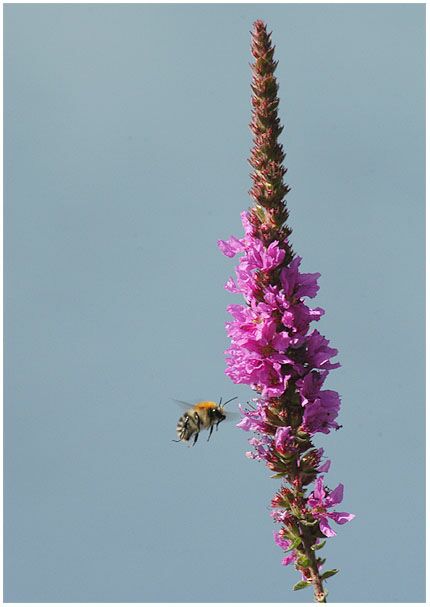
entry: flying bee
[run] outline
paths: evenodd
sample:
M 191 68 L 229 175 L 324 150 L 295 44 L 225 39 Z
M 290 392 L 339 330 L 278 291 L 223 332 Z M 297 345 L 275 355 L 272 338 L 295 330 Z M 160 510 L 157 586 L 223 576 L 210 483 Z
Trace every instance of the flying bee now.
M 183 401 L 175 401 L 180 404 L 187 407 L 186 412 L 179 418 L 176 429 L 178 439 L 172 442 L 189 442 L 194 435 L 192 446 L 196 444 L 199 434 L 202 429 L 209 429 L 208 442 L 212 434 L 214 427 L 217 431 L 220 423 L 226 419 L 226 417 L 231 415 L 224 410 L 224 406 L 236 399 L 235 396 L 222 405 L 222 397 L 218 403 L 211 401 L 200 401 L 192 405 Z

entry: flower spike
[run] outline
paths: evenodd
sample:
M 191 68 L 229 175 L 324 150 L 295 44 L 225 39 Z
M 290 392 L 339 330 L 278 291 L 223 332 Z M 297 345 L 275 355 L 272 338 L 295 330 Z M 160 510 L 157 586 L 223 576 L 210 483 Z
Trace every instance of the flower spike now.
M 253 170 L 250 194 L 254 205 L 242 214 L 244 237 L 218 241 L 218 247 L 228 257 L 240 256 L 235 278 L 228 279 L 226 290 L 244 295 L 245 304 L 227 306 L 233 320 L 225 324 L 231 343 L 226 352 L 226 373 L 235 384 L 248 384 L 257 394 L 247 408 L 240 407 L 243 417 L 238 427 L 255 435 L 248 441 L 253 449 L 245 454 L 251 459 L 263 461 L 276 478 L 282 479 L 282 484 L 272 501 L 271 516 L 282 528 L 274 534 L 275 542 L 286 554 L 282 560 L 283 565 L 294 564 L 302 577 L 293 590 L 313 586 L 315 601 L 326 602 L 327 593 L 323 582 L 338 570 L 321 571 L 324 560 L 316 553 L 323 547 L 326 539 L 336 534 L 330 525 L 331 521 L 341 525 L 355 518 L 353 514 L 333 510 L 343 499 L 343 484 L 332 490 L 325 486 L 322 474 L 328 471 L 330 464 L 321 448 L 314 448 L 313 439 L 319 433 L 327 434 L 342 427 L 336 422 L 341 406 L 338 392 L 322 388 L 329 372 L 341 365 L 332 360 L 338 353 L 324 336 L 310 326 L 324 314 L 323 308 L 310 306 L 309 302 L 318 292 L 319 273 L 304 273 L 300 270 L 301 258 L 295 255 L 290 242 L 291 230 L 287 223 L 289 213 L 284 200 L 291 188 L 283 182 L 287 170 L 283 165 L 285 154 L 278 139 L 282 131 L 278 111 L 278 86 L 275 75 L 274 47 L 265 24 L 260 19 L 254 23 L 252 34 L 252 120 L 253 146 L 249 162 Z

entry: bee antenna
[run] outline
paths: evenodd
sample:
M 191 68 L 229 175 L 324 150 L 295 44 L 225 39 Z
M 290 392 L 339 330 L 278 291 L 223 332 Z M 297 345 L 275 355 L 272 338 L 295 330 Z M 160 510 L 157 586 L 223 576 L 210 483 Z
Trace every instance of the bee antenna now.
M 224 407 L 229 403 L 238 398 L 239 397 L 234 397 L 230 399 L 224 403 L 223 407 Z

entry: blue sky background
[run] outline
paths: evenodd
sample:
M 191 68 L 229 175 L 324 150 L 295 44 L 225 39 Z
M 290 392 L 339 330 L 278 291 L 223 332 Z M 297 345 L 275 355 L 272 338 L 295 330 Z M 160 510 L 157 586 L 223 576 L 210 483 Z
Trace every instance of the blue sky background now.
M 303 271 L 322 273 L 316 304 L 327 310 L 318 327 L 340 351 L 341 368 L 331 374 L 328 386 L 342 394 L 341 431 L 317 440 L 332 460 L 328 484 L 345 483 L 344 508 L 358 515 L 326 547 L 327 566 L 342 569 L 328 584 L 330 602 L 424 602 L 424 5 L 281 5 L 9 5 L 5 6 L 5 598 L 6 602 L 311 601 L 311 592 L 291 592 L 298 573 L 281 566 L 282 551 L 273 543 L 268 503 L 279 485 L 262 465 L 245 459 L 246 433 L 224 423 L 212 442 L 200 441 L 194 450 L 171 442 L 180 413 L 170 397 L 188 400 L 253 395 L 245 386 L 234 386 L 224 374 L 226 305 L 238 299 L 222 289 L 234 265 L 215 248 L 217 239 L 240 233 L 240 211 L 249 205 L 250 30 L 256 17 L 267 21 L 276 46 L 288 178 L 293 247 L 303 258 Z

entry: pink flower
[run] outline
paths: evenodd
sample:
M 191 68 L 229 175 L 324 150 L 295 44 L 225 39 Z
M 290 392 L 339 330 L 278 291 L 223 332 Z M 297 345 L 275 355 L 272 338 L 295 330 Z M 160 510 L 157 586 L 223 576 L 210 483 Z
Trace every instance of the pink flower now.
M 243 416 L 242 420 L 236 426 L 246 431 L 263 432 L 267 427 L 267 417 L 265 411 L 264 405 L 260 402 L 258 402 L 256 408 L 250 409 L 245 409 L 239 404 L 239 408 Z
M 231 276 L 225 284 L 225 289 L 230 292 L 233 293 L 240 293 L 240 291 L 232 277 Z
M 234 321 L 226 323 L 227 332 L 229 336 L 237 341 L 237 343 L 243 343 L 250 335 L 256 339 L 262 339 L 265 324 L 271 322 L 271 318 L 272 308 L 268 305 L 264 303 L 259 303 L 252 301 L 249 306 L 234 304 L 227 307 L 227 311 L 234 317 Z
M 269 452 L 271 441 L 268 436 L 263 434 L 258 438 L 254 436 L 248 440 L 249 444 L 254 447 L 254 451 L 246 453 L 247 457 L 251 459 L 260 460 L 268 460 Z
M 276 448 L 280 453 L 284 454 L 288 451 L 288 447 L 290 446 L 293 441 L 294 437 L 291 427 L 287 426 L 288 427 L 278 427 L 275 434 L 275 438 L 274 443 Z
M 280 532 L 274 532 L 274 540 L 277 545 L 285 551 L 291 550 L 290 549 L 292 542 L 284 537 Z M 296 550 L 292 550 L 288 555 L 283 558 L 281 562 L 285 566 L 287 566 L 295 561 L 297 557 L 297 553 Z
M 233 257 L 239 252 L 244 250 L 244 246 L 243 241 L 233 236 L 231 236 L 228 240 L 224 241 L 219 239 L 217 243 L 223 254 L 229 257 Z
M 313 402 L 306 404 L 303 417 L 303 428 L 308 432 L 312 434 L 319 432 L 327 434 L 330 432 L 330 429 L 339 429 L 339 425 L 335 420 L 337 417 L 340 407 L 340 398 L 337 392 L 330 390 L 325 390 L 320 392 L 319 398 L 316 398 Z
M 286 331 L 278 332 L 276 329 L 276 322 L 272 319 L 268 319 L 262 323 L 259 337 L 246 335 L 241 345 L 251 352 L 255 353 L 261 358 L 271 361 L 282 363 L 290 362 L 291 360 L 285 353 L 290 343 L 290 337 Z
M 331 363 L 330 358 L 337 355 L 338 351 L 337 349 L 328 347 L 329 341 L 316 330 L 314 330 L 307 339 L 307 359 L 311 368 L 316 368 L 328 370 L 340 367 L 340 363 Z
M 295 333 L 306 334 L 309 328 L 310 323 L 314 321 L 318 321 L 323 314 L 325 313 L 323 309 L 318 307 L 314 309 L 309 308 L 301 301 L 295 304 L 289 304 L 282 317 L 283 324 Z
M 298 380 L 296 384 L 301 398 L 301 403 L 304 408 L 303 421 L 303 428 L 308 432 L 312 434 L 319 432 L 327 434 L 332 429 L 338 429 L 339 425 L 335 421 L 339 412 L 340 406 L 340 398 L 337 392 L 330 390 L 320 390 L 321 387 L 329 371 L 321 372 L 315 371 L 311 371 L 302 379 Z
M 297 553 L 294 549 L 292 552 L 281 560 L 282 565 L 287 566 L 295 561 L 297 557 Z
M 293 259 L 293 260 L 288 267 L 282 269 L 281 274 L 281 283 L 287 296 L 297 299 L 306 296 L 312 298 L 315 296 L 319 289 L 317 281 L 321 273 L 303 274 L 298 271 L 302 258 L 298 256 Z
M 247 250 L 246 258 L 250 269 L 259 269 L 265 271 L 267 271 L 279 266 L 285 258 L 285 251 L 279 248 L 277 241 L 272 242 L 267 248 L 257 239 L 252 239 L 252 243 Z
M 328 517 L 339 524 L 344 524 L 355 518 L 355 515 L 345 512 L 328 512 L 327 508 L 331 508 L 336 505 L 340 504 L 343 499 L 343 485 L 339 484 L 332 492 L 326 489 L 323 484 L 323 477 L 319 477 L 315 482 L 315 489 L 308 499 L 308 504 L 314 517 L 318 520 L 321 531 L 327 537 L 335 536 L 336 532 L 331 528 L 328 522 Z
M 271 510 L 270 515 L 275 521 L 279 523 L 283 523 L 287 522 L 290 518 L 290 516 L 288 512 L 284 509 L 278 508 L 276 508 Z
M 273 533 L 275 542 L 280 548 L 284 550 L 288 550 L 289 549 L 291 545 L 291 541 L 283 537 L 283 535 L 279 531 Z

